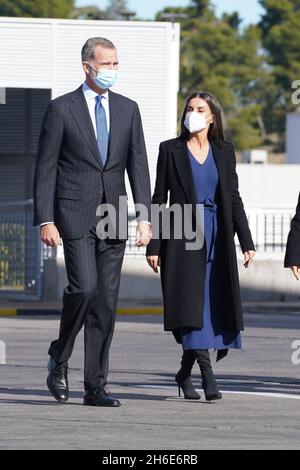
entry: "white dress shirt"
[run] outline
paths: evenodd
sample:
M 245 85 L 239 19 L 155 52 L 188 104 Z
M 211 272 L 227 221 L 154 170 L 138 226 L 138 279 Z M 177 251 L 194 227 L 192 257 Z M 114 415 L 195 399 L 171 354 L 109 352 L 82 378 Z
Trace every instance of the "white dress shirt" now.
M 96 139 L 97 139 L 97 135 L 96 122 L 95 114 L 96 98 L 98 94 L 88 86 L 86 82 L 83 82 L 82 88 L 86 101 L 94 130 Z M 109 135 L 110 129 L 110 123 L 109 100 L 109 94 L 107 89 L 102 95 L 103 97 L 101 103 L 105 111 L 106 116 L 107 128 Z M 41 226 L 52 223 L 53 224 L 55 223 L 51 221 L 52 222 L 45 222 L 39 225 Z M 140 221 L 145 222 L 151 225 L 150 221 Z

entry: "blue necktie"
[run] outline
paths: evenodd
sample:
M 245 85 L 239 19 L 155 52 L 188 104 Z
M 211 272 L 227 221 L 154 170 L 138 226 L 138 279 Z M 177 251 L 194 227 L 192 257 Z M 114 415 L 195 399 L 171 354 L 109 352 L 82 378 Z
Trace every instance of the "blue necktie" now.
M 97 141 L 98 147 L 103 165 L 104 167 L 107 159 L 108 147 L 108 131 L 107 126 L 106 115 L 105 110 L 101 103 L 103 96 L 99 94 L 96 98 L 95 113 L 96 123 L 97 137 Z

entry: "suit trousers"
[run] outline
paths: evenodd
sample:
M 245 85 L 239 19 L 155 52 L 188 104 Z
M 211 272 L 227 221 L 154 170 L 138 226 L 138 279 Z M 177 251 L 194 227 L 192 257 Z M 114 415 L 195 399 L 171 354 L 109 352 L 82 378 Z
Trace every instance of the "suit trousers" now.
M 77 239 L 63 239 L 65 263 L 69 285 L 64 289 L 63 298 L 63 305 L 60 325 L 59 338 L 51 343 L 49 353 L 58 363 L 67 362 L 72 353 L 76 337 L 84 324 L 84 388 L 87 390 L 106 385 L 109 366 L 109 351 L 114 329 L 122 264 L 127 240 L 109 239 L 99 239 L 95 229 L 101 217 L 95 216 L 95 222 L 84 237 Z

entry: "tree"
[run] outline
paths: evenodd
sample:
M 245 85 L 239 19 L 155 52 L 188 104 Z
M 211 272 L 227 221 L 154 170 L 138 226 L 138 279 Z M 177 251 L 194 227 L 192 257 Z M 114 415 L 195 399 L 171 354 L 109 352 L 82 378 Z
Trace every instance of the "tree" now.
M 95 6 L 88 6 L 84 7 L 78 7 L 74 8 L 72 15 L 72 17 L 76 19 L 93 20 L 103 20 L 107 19 L 107 17 L 106 13 Z
M 265 110 L 265 118 L 269 132 L 279 132 L 281 135 L 281 147 L 284 143 L 284 138 L 286 114 L 288 112 L 296 111 L 296 106 L 291 101 L 293 81 L 299 79 L 300 75 L 300 0 L 259 0 L 265 11 L 259 25 L 262 32 L 263 45 L 268 54 L 268 64 L 276 86 L 276 90 L 274 94 L 273 100 Z
M 224 13 L 222 19 L 223 21 L 228 23 L 233 29 L 238 30 L 239 30 L 242 20 L 240 17 L 238 12 L 234 12 L 230 14 L 226 13 Z
M 233 139 L 238 149 L 243 150 L 263 144 L 264 133 L 263 98 L 265 94 L 265 87 L 269 79 L 269 72 L 263 69 L 264 55 L 261 51 L 261 33 L 258 27 L 251 26 L 241 31 L 239 27 L 241 20 L 238 14 L 224 15 L 221 19 L 217 18 L 209 1 L 192 1 L 190 6 L 186 8 L 167 8 L 163 12 L 180 14 L 184 13 L 186 17 L 179 20 L 181 24 L 181 53 L 179 107 L 179 113 L 182 112 L 184 100 L 193 91 L 210 91 L 219 99 L 225 112 L 226 133 L 227 137 Z
M 1 0 L 0 7 L 0 16 L 19 17 L 65 18 L 71 17 L 74 6 L 74 0 L 38 0 L 40 1 L 32 0 Z
M 194 12 L 194 16 L 202 16 L 206 14 L 211 8 L 211 1 L 209 0 L 191 0 L 191 7 L 193 8 Z
M 127 10 L 127 0 L 110 0 L 106 9 L 106 15 L 108 19 L 115 20 L 124 20 L 124 17 L 122 13 Z
M 284 25 L 289 19 L 291 13 L 297 9 L 297 2 L 299 10 L 299 2 L 292 0 L 260 0 L 260 4 L 262 5 L 265 10 L 260 23 L 260 26 L 263 32 L 264 38 L 266 38 L 268 34 L 273 27 L 277 25 Z

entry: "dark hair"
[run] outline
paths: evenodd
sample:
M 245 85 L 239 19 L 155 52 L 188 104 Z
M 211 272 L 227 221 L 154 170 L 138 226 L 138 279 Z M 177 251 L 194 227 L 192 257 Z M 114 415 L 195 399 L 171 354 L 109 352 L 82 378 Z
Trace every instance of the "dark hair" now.
M 184 123 L 189 103 L 193 98 L 200 98 L 204 100 L 208 105 L 214 118 L 214 122 L 210 125 L 208 133 L 208 139 L 213 141 L 218 140 L 224 140 L 224 135 L 222 119 L 222 110 L 221 106 L 219 102 L 215 96 L 208 92 L 194 92 L 188 97 L 186 101 L 185 106 L 181 120 L 181 131 L 180 138 L 186 142 L 190 136 L 189 130 L 185 127 Z
M 96 46 L 100 46 L 111 49 L 115 49 L 115 47 L 113 43 L 109 40 L 105 38 L 101 37 L 92 37 L 94 38 L 89 38 L 85 43 L 82 48 L 81 53 L 82 62 L 88 62 L 93 59 L 94 59 L 94 54 Z

